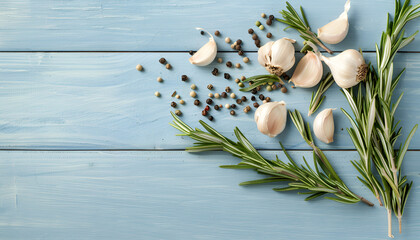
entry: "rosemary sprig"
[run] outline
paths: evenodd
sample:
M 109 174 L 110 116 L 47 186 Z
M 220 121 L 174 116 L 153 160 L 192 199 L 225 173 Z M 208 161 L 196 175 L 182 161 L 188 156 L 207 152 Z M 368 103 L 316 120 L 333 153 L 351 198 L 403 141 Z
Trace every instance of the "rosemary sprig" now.
M 300 7 L 300 11 L 302 16 L 301 18 L 299 15 L 289 2 L 286 2 L 286 6 L 287 10 L 284 10 L 280 11 L 281 15 L 282 15 L 283 19 L 281 19 L 277 18 L 276 20 L 286 24 L 287 25 L 289 26 L 284 29 L 285 30 L 291 28 L 292 28 L 298 31 L 301 35 L 300 35 L 303 39 L 307 41 L 311 41 L 316 44 L 318 45 L 329 53 L 332 54 L 333 52 L 325 46 L 315 33 L 310 30 L 310 27 L 302 7 Z
M 325 98 L 325 96 L 323 95 L 327 90 L 334 82 L 334 80 L 331 73 L 328 73 L 321 81 L 316 92 L 313 92 L 309 106 L 308 116 L 311 116 L 319 107 L 322 103 Z
M 198 128 L 194 129 L 189 126 L 172 113 L 174 120 L 170 125 L 182 132 L 179 136 L 187 136 L 197 141 L 194 146 L 185 148 L 189 152 L 198 152 L 218 150 L 223 150 L 243 160 L 236 165 L 223 165 L 222 168 L 241 169 L 253 169 L 258 172 L 270 176 L 267 178 L 249 181 L 241 183 L 240 185 L 246 185 L 285 181 L 289 182 L 287 187 L 272 189 L 276 191 L 304 190 L 300 194 L 311 194 L 304 200 L 311 200 L 326 194 L 332 194 L 336 196 L 324 197 L 338 202 L 351 204 L 361 201 L 370 206 L 374 205 L 367 200 L 350 191 L 334 170 L 326 157 L 319 148 L 315 146 L 310 132 L 309 125 L 306 126 L 299 112 L 295 111 L 296 112 L 292 115 L 296 117 L 296 126 L 304 138 L 314 149 L 313 157 L 315 169 L 310 166 L 304 157 L 305 165 L 299 165 L 294 161 L 286 151 L 281 143 L 279 143 L 288 160 L 288 163 L 282 161 L 276 156 L 276 160 L 269 160 L 263 157 L 252 145 L 239 129 L 235 128 L 234 132 L 238 142 L 230 140 L 202 121 L 199 121 L 207 132 L 203 131 Z
M 247 82 L 252 81 L 252 85 L 251 85 L 248 87 L 241 88 L 240 91 L 246 92 L 251 90 L 259 86 L 264 85 L 269 83 L 273 83 L 278 82 L 282 84 L 284 84 L 284 83 L 280 77 L 276 75 L 272 74 L 270 75 L 258 75 L 251 77 L 247 78 L 242 82 Z
M 392 95 L 404 70 L 399 73 L 397 77 L 393 78 L 393 61 L 396 54 L 400 49 L 412 42 L 418 31 L 408 37 L 404 37 L 404 27 L 410 21 L 420 16 L 420 4 L 412 6 L 408 0 L 402 4 L 400 0 L 395 0 L 395 15 L 392 21 L 388 15 L 386 31 L 382 33 L 380 45 L 376 45 L 377 73 L 372 66 L 363 88 L 359 85 L 357 93 L 355 87 L 349 91 L 343 90 L 354 114 L 354 118 L 343 110 L 353 126 L 348 131 L 356 148 L 362 160 L 353 163 L 364 179 L 359 178 L 375 195 L 379 201 L 381 196 L 388 214 L 388 236 L 392 237 L 391 215 L 393 210 L 398 220 L 401 234 L 401 221 L 404 209 L 412 184 L 407 182 L 406 176 L 401 176 L 401 165 L 409 144 L 419 125 L 415 125 L 409 134 L 404 144 L 399 147 L 397 152 L 394 148 L 396 142 L 401 133 L 401 127 L 398 126 L 400 121 L 396 122 L 394 116 L 403 94 L 399 96 L 395 103 L 392 102 Z M 381 183 L 372 175 L 371 158 L 380 177 Z

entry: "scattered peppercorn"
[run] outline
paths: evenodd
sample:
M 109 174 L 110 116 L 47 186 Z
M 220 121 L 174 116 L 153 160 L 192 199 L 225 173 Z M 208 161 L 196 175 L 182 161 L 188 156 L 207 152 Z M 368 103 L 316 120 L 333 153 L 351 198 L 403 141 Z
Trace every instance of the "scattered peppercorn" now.
M 171 69 L 172 68 L 171 64 L 167 63 L 169 64 L 166 64 L 165 68 L 166 66 L 166 69 Z
M 235 80 L 235 83 L 239 83 L 240 81 L 237 77 Z
M 229 109 L 231 107 L 230 104 L 225 104 L 225 108 Z
M 143 66 L 139 64 L 136 66 L 136 70 L 141 71 L 143 70 Z
M 236 42 L 237 45 L 238 43 L 238 45 L 242 44 L 242 40 L 240 39 L 239 38 Z
M 267 19 L 266 24 L 269 26 L 273 25 L 272 24 L 272 20 L 271 19 Z
M 247 79 L 246 78 L 245 76 L 241 76 L 241 80 L 243 81 Z
M 248 28 L 248 33 L 251 34 L 255 33 L 254 32 L 254 31 L 251 27 L 249 30 Z
M 258 27 L 262 24 L 261 23 L 260 21 L 256 21 L 255 25 Z
M 223 105 L 221 104 L 219 104 L 219 108 L 223 108 Z
M 269 15 L 269 19 L 274 20 L 274 15 Z
M 254 101 L 256 100 L 256 97 L 255 96 L 251 96 L 251 100 Z
M 194 105 L 198 106 L 199 104 L 200 106 L 200 102 L 197 98 L 194 102 Z
M 241 99 L 237 99 L 236 102 L 237 104 L 241 104 L 242 102 L 242 100 Z
M 210 107 L 211 106 L 207 105 L 204 110 L 207 111 L 211 110 L 210 109 Z
M 187 81 L 188 79 L 187 75 L 182 75 L 181 77 L 182 81 Z
M 269 101 L 270 103 L 271 99 L 270 97 L 266 97 L 265 99 L 268 103 Z
M 175 102 L 171 102 L 170 106 L 171 104 L 171 107 L 175 108 L 177 105 Z
M 189 87 L 193 90 L 195 90 L 197 88 L 195 84 L 193 84 Z
M 162 82 L 164 80 L 160 77 L 158 77 L 157 80 L 158 82 Z
M 235 66 L 236 68 L 240 68 L 241 66 L 241 64 L 240 63 L 236 63 Z
M 200 31 L 200 34 L 203 35 L 204 35 L 205 32 L 204 31 Z
M 183 114 L 182 113 L 180 110 L 176 110 L 175 113 L 178 117 L 179 116 Z
M 180 99 L 180 95 L 177 94 L 175 97 L 175 98 Z
M 219 93 L 215 93 L 214 96 L 216 98 L 220 98 L 220 94 Z
M 228 37 L 226 37 L 225 40 L 226 43 L 230 43 L 231 41 L 232 40 Z
M 263 94 L 260 94 L 259 97 L 260 100 L 264 100 L 265 98 Z
M 213 102 L 214 101 L 210 98 L 209 97 L 206 101 L 207 104 L 212 104 Z
M 212 84 L 208 84 L 207 87 L 210 91 L 211 90 L 213 89 L 213 85 Z
M 273 85 L 272 86 L 272 90 L 276 90 L 277 86 L 275 84 Z
M 243 60 L 244 63 L 248 63 L 249 62 L 249 58 L 248 57 L 244 57 Z
M 290 78 L 287 74 L 283 74 L 283 77 L 286 81 L 290 79 Z
M 256 102 L 252 104 L 254 105 L 253 106 L 256 108 L 260 107 L 258 106 L 260 105 Z
M 232 68 L 232 62 L 228 61 L 227 63 L 226 61 L 226 66 L 230 68 L 231 66 Z
M 214 97 L 213 93 L 209 93 L 208 95 L 211 99 L 212 98 Z
M 224 73 L 224 78 L 226 79 L 230 79 L 230 77 L 231 77 L 229 73 Z
M 230 96 L 231 98 L 235 99 L 236 98 L 236 94 L 235 93 L 231 93 Z
M 257 89 L 255 88 L 251 90 L 252 95 L 253 94 L 256 94 L 257 93 Z
M 281 90 L 282 93 L 286 93 L 287 92 L 287 88 L 286 87 L 282 87 Z
M 191 49 L 189 52 L 190 55 L 194 55 L 194 53 Z
M 247 113 L 250 111 L 251 111 L 251 107 L 250 106 L 246 106 L 244 109 L 244 112 Z
M 214 108 L 215 110 L 219 110 L 219 105 L 215 105 Z
M 212 72 L 213 75 L 216 76 L 217 76 L 219 72 L 217 68 L 214 68 Z
M 264 18 L 266 18 L 266 14 L 265 13 L 261 13 L 261 17 Z
M 221 58 L 219 58 L 217 59 L 218 63 L 222 63 L 223 61 L 223 59 Z
M 231 90 L 229 86 L 225 88 L 225 90 L 228 94 Z
M 210 116 L 208 117 L 209 121 L 213 121 L 214 117 L 213 119 L 213 116 Z
M 243 86 L 244 88 L 244 84 L 241 82 L 237 85 L 242 88 Z
M 235 115 L 235 111 L 233 110 L 231 110 L 230 113 L 230 115 Z
M 195 98 L 196 96 L 196 92 L 195 91 L 191 91 L 190 94 L 191 97 Z
M 259 45 L 260 44 L 260 40 L 258 39 L 257 39 L 254 41 L 256 45 Z
M 264 30 L 264 26 L 262 25 L 260 25 L 259 28 L 260 30 Z
M 272 87 L 269 85 L 267 86 L 266 87 L 267 92 L 268 91 L 272 91 Z
M 157 97 L 160 97 L 161 96 L 160 92 L 156 91 L 154 95 Z
M 257 40 L 258 39 L 258 35 L 255 34 L 255 32 L 252 36 L 253 41 L 254 40 Z
M 247 102 L 247 100 L 246 96 L 243 96 L 242 95 L 241 100 L 245 102 L 246 100 Z
M 181 99 L 179 102 L 181 104 L 185 104 L 185 101 Z
M 227 97 L 227 93 L 226 92 L 222 92 L 221 95 L 222 98 L 226 98 Z
M 269 31 L 266 36 L 268 37 L 266 38 L 271 38 L 272 36 L 272 35 Z
M 242 50 L 239 50 L 238 53 L 238 55 L 242 56 L 244 53 Z
M 231 44 L 231 48 L 234 49 L 235 49 L 236 45 L 236 42 L 235 44 Z
M 220 36 L 220 31 L 216 30 L 214 34 L 217 36 Z
M 231 108 L 235 109 L 237 107 L 235 106 L 237 105 L 233 104 L 232 103 Z
M 255 89 L 257 89 L 257 91 L 261 91 L 261 86 L 259 86 Z
M 207 111 L 205 110 L 203 110 L 202 113 L 203 116 L 206 116 L 207 115 Z
M 166 63 L 166 59 L 162 57 L 162 58 L 159 59 L 159 61 L 161 64 L 165 64 Z

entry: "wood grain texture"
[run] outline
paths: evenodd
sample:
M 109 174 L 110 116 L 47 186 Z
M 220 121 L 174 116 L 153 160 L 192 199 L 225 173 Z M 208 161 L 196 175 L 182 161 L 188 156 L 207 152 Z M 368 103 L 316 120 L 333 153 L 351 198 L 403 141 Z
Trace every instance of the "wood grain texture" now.
M 251 93 L 241 94 L 233 79 L 242 75 L 249 76 L 266 72 L 256 61 L 256 54 L 247 54 L 251 59 L 251 64 L 244 64 L 242 69 L 229 69 L 223 64 L 215 63 L 207 67 L 197 67 L 187 63 L 188 53 L 14 53 L 1 53 L 0 58 L 0 102 L 5 103 L 0 105 L 0 148 L 5 149 L 180 149 L 191 144 L 192 140 L 176 137 L 177 131 L 168 125 L 171 120 L 170 111 L 175 109 L 170 107 L 170 102 L 176 100 L 170 96 L 175 90 L 187 103 L 183 106 L 179 104 L 177 108 L 183 112 L 183 120 L 195 127 L 199 119 L 206 119 L 200 115 L 209 92 L 221 92 L 229 85 L 238 96 L 246 95 L 250 99 Z M 237 116 L 231 116 L 226 108 L 217 111 L 213 109 L 209 112 L 216 120 L 210 124 L 227 136 L 232 136 L 233 127 L 237 125 L 258 149 L 278 149 L 278 141 L 282 141 L 288 149 L 307 149 L 308 147 L 296 130 L 290 119 L 284 133 L 272 139 L 259 133 L 253 120 L 253 110 L 248 114 L 243 113 L 244 103 L 236 108 Z M 415 100 L 420 98 L 420 87 L 418 83 L 418 77 L 420 73 L 420 55 L 409 53 L 398 55 L 395 64 L 395 73 L 407 66 L 407 71 L 400 83 L 397 93 L 404 91 L 405 95 L 398 110 L 397 118 L 402 120 L 404 137 L 413 125 L 420 122 L 420 111 Z M 306 116 L 312 89 L 293 89 L 288 85 L 289 93 L 283 94 L 279 91 L 261 92 L 275 100 L 285 100 L 289 109 L 298 109 Z M 334 114 L 336 126 L 335 143 L 328 145 L 320 143 L 321 148 L 332 149 L 353 149 L 352 143 L 345 129 L 350 123 L 338 109 Z M 321 108 L 338 108 L 343 107 L 348 110 L 348 105 L 342 93 L 335 86 L 326 93 L 327 97 Z M 200 108 L 193 105 L 193 100 L 189 95 L 190 87 L 193 83 L 197 85 L 198 98 L 203 103 Z M 241 57 L 233 53 L 221 53 L 220 56 L 235 63 L 240 61 Z M 157 60 L 164 56 L 173 66 L 172 70 L 167 70 Z M 420 149 L 420 139 L 416 134 L 410 147 L 412 149 Z M 222 72 L 217 78 L 209 73 L 216 66 Z M 233 99 L 214 100 L 217 104 L 234 103 Z M 222 73 L 227 70 L 232 76 L 232 80 L 225 80 Z M 145 67 L 143 72 L 136 71 L 135 67 L 139 62 Z M 186 74 L 190 77 L 188 82 L 181 82 L 181 74 Z M 154 95 L 154 91 L 161 91 L 162 97 L 157 99 Z M 374 55 L 370 53 L 366 54 L 367 60 L 374 60 Z M 214 85 L 214 90 L 210 91 L 205 87 L 210 83 Z M 161 75 L 165 82 L 159 84 L 156 80 Z M 305 117 L 311 124 L 314 117 Z M 247 105 L 253 104 L 248 100 Z
M 202 1 L 152 0 L 141 1 L 131 0 L 121 1 L 103 0 L 85 1 L 81 0 L 61 1 L 39 0 L 35 2 L 28 0 L 1 0 L 0 5 L 0 51 L 139 51 L 185 51 L 199 48 L 206 40 L 193 28 L 198 27 L 205 28 L 212 32 L 217 29 L 222 32 L 222 37 L 218 41 L 220 50 L 232 50 L 222 41 L 227 35 L 233 39 L 244 39 L 244 48 L 249 51 L 257 50 L 247 32 L 247 28 L 254 27 L 262 38 L 268 31 L 272 32 L 275 38 L 286 36 L 299 39 L 298 35 L 292 30 L 283 33 L 284 25 L 276 22 L 261 33 L 255 26 L 255 21 L 259 20 L 265 24 L 265 19 L 261 19 L 260 14 L 264 12 L 279 17 L 278 12 L 286 7 L 284 1 L 271 0 L 261 1 L 240 1 L 206 0 Z M 350 28 L 348 37 L 341 43 L 330 47 L 334 50 L 342 50 L 350 48 L 369 50 L 375 50 L 374 45 L 379 39 L 381 32 L 385 28 L 387 12 L 394 13 L 394 1 L 377 0 L 373 1 L 353 0 L 349 15 L 350 21 Z M 308 1 L 301 0 L 290 2 L 297 8 L 303 4 L 313 31 L 339 16 L 343 10 L 344 1 L 328 0 L 320 1 Z M 407 33 L 411 33 L 420 28 L 420 21 L 415 21 L 408 26 Z M 404 50 L 420 51 L 420 40 L 418 39 Z M 419 3 L 419 0 L 414 0 L 412 4 Z
M 247 187 L 237 186 L 240 182 L 264 177 L 251 171 L 221 169 L 216 166 L 223 164 L 235 164 L 239 160 L 221 152 L 206 154 L 189 154 L 183 151 L 167 152 L 41 152 L 0 151 L 0 239 L 131 239 L 320 239 L 325 240 L 346 239 L 385 239 L 387 230 L 385 209 L 378 206 L 371 208 L 363 204 L 347 205 L 321 199 L 310 202 L 303 201 L 304 196 L 293 193 L 279 193 L 271 190 L 276 184 Z M 420 202 L 419 180 L 419 152 L 408 152 L 403 168 L 409 179 L 415 182 L 403 219 L 404 234 L 400 235 L 395 231 L 396 239 L 418 239 L 420 216 L 418 206 Z M 340 175 L 352 190 L 374 202 L 374 197 L 354 178 L 357 174 L 348 160 L 357 158 L 357 152 L 327 152 L 328 156 Z M 302 156 L 311 157 L 310 152 L 295 152 L 290 153 L 300 163 Z M 272 157 L 279 152 L 265 151 L 264 155 Z M 284 160 L 284 156 L 280 151 L 279 157 Z

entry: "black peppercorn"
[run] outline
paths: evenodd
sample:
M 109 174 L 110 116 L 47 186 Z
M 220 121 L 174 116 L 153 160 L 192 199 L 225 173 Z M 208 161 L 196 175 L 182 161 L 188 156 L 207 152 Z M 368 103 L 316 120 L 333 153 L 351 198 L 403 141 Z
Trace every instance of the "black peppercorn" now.
M 282 87 L 281 90 L 282 93 L 286 93 L 287 92 L 287 88 L 286 87 Z
M 228 94 L 231 90 L 229 86 L 225 88 L 225 90 Z
M 241 99 L 237 99 L 236 102 L 237 104 L 241 104 L 242 102 L 242 100 Z
M 255 32 L 252 36 L 253 41 L 254 40 L 257 40 L 258 39 L 258 35 L 255 34 Z
M 260 107 L 258 106 L 260 105 L 256 102 L 252 105 L 256 108 Z
M 228 61 L 227 63 L 226 61 L 226 66 L 230 68 L 231 66 L 232 68 L 232 62 Z
M 242 44 L 242 40 L 240 39 L 239 39 L 235 42 L 239 45 Z
M 230 113 L 230 115 L 235 115 L 235 111 L 233 110 L 231 110 Z
M 243 102 L 247 101 L 247 100 L 246 96 L 242 96 L 241 99 Z
M 239 51 L 240 49 L 241 51 L 241 46 L 239 45 L 237 45 L 236 44 L 235 49 Z
M 214 117 L 213 119 L 213 116 L 210 116 L 208 117 L 209 121 L 213 121 Z
M 208 104 L 212 104 L 213 102 L 213 100 L 209 98 L 209 99 L 206 100 L 207 105 Z
M 206 116 L 207 115 L 207 111 L 205 110 L 203 110 L 202 113 L 203 116 Z
M 261 86 L 259 86 L 255 89 L 257 89 L 257 91 L 261 91 Z
M 197 98 L 194 102 L 194 105 L 198 106 L 199 104 L 200 106 L 200 102 Z
M 216 76 L 217 76 L 219 71 L 218 70 L 217 68 L 214 68 L 212 72 L 213 75 Z
M 210 90 L 214 89 L 213 88 L 213 86 L 214 85 L 211 84 L 207 85 L 207 88 Z
M 266 38 L 271 38 L 272 36 L 272 35 L 269 31 L 266 36 L 268 37 Z
M 189 52 L 190 55 L 193 55 L 194 53 L 191 49 Z
M 272 20 L 270 19 L 269 18 L 266 22 L 266 24 L 270 26 L 271 24 L 272 26 Z
M 269 101 L 270 103 L 271 99 L 270 97 L 266 97 L 265 99 L 268 103 Z
M 252 95 L 253 94 L 256 94 L 257 93 L 257 89 L 255 88 L 251 90 Z
M 274 83 L 272 86 L 272 90 L 276 90 L 277 87 Z
M 220 31 L 216 30 L 214 34 L 217 36 L 220 36 Z
M 171 107 L 175 108 L 177 105 L 175 102 L 171 102 Z
M 255 101 L 256 99 L 255 95 L 254 97 L 253 95 L 251 98 L 252 101 Z
M 249 30 L 248 28 L 248 33 L 251 34 L 255 33 L 254 32 L 254 31 L 251 27 Z
M 159 59 L 159 61 L 161 64 L 165 64 L 166 63 L 166 59 L 162 57 L 162 58 Z
M 200 33 L 201 35 L 205 35 L 203 34 L 206 32 L 202 31 Z
M 269 19 L 274 20 L 274 15 L 269 15 Z
M 214 108 L 215 110 L 219 110 L 219 105 L 215 105 Z
M 242 56 L 244 53 L 241 49 L 238 53 L 238 55 Z
M 226 92 L 222 92 L 221 95 L 222 98 L 226 98 L 227 97 L 227 93 Z
M 182 81 L 187 81 L 188 79 L 187 75 L 182 75 L 181 77 Z
M 260 100 L 264 100 L 265 98 L 263 94 L 260 94 L 259 97 Z
M 233 104 L 232 103 L 231 108 L 235 109 L 237 107 L 235 106 L 237 105 Z
M 257 48 L 260 48 L 262 46 L 259 44 L 255 44 Z
M 258 39 L 254 41 L 256 45 L 259 45 L 260 44 L 260 40 Z
M 231 77 L 229 73 L 224 73 L 224 78 L 226 79 L 230 79 L 230 77 Z

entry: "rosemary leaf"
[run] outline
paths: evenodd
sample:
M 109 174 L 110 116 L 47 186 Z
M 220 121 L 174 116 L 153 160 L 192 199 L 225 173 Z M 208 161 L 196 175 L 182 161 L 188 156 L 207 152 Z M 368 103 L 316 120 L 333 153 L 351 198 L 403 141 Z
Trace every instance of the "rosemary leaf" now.
M 323 95 L 327 90 L 334 82 L 334 80 L 331 73 L 328 73 L 321 81 L 316 92 L 313 92 L 309 106 L 308 116 L 311 116 L 319 107 L 325 98 L 325 96 Z

